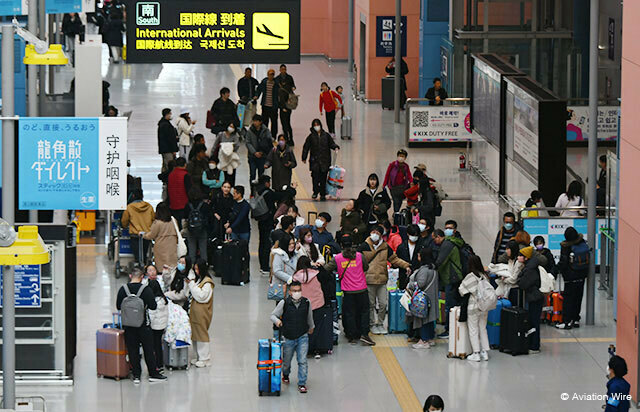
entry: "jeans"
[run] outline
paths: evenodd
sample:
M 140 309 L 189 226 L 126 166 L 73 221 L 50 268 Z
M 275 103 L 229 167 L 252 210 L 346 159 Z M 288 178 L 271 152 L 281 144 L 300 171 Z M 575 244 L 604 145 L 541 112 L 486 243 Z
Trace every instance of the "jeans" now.
M 136 234 L 132 234 L 130 237 L 130 243 L 135 262 L 141 263 L 144 266 L 147 262 L 148 251 L 151 244 L 150 240 L 143 240 L 143 256 L 140 256 L 140 237 Z
M 326 184 L 327 180 L 328 170 L 325 171 L 321 170 L 316 171 L 312 170 L 311 174 L 313 186 L 313 194 L 317 195 L 318 194 L 323 197 L 326 196 Z
M 544 299 L 533 302 L 529 302 L 528 307 L 528 312 L 530 327 L 535 330 L 529 336 L 529 350 L 540 350 L 540 323 L 542 310 Z
M 566 324 L 570 322 L 575 322 L 580 320 L 581 302 L 582 304 L 585 280 L 578 280 L 576 281 L 565 281 L 565 288 L 563 294 L 564 301 L 563 304 L 563 322 Z
M 470 310 L 468 313 L 467 325 L 468 325 L 469 336 L 472 348 L 474 353 L 490 350 L 489 339 L 488 341 L 487 324 L 488 312 L 484 312 L 477 310 Z
M 445 312 L 446 316 L 445 323 L 445 330 L 448 331 L 449 329 L 449 315 L 450 309 L 456 306 L 459 306 L 459 296 L 458 291 L 459 283 L 451 284 L 445 285 Z
M 368 293 L 365 289 L 365 291 L 354 293 L 344 293 L 342 312 L 342 317 L 343 327 L 348 340 L 358 339 L 362 336 L 367 336 L 369 332 L 369 304 Z
M 164 366 L 163 361 L 163 339 L 164 330 L 152 330 L 153 342 L 153 347 L 155 358 L 157 368 L 161 368 Z
M 187 237 L 188 254 L 192 262 L 196 261 L 197 252 L 199 249 L 200 255 L 199 253 L 200 258 L 206 261 L 207 259 L 207 234 L 205 230 L 201 230 L 201 232 L 195 235 L 189 234 Z
M 245 240 L 248 242 L 250 241 L 250 237 L 251 233 L 250 232 L 244 233 L 238 233 L 232 232 L 231 236 L 232 240 Z
M 335 134 L 335 124 L 336 112 L 335 110 L 333 111 L 327 111 L 325 112 L 326 116 L 326 121 L 328 130 L 331 135 Z
M 280 117 L 281 122 L 284 136 L 289 145 L 292 145 L 293 141 L 293 133 L 291 125 L 291 110 L 287 109 L 282 109 L 282 107 L 279 111 Z M 275 140 L 278 136 L 273 136 Z
M 423 324 L 421 328 L 419 330 L 420 339 L 425 342 L 433 340 L 435 337 L 435 320 L 434 322 L 430 322 Z
M 274 226 L 272 218 L 267 218 L 258 222 L 259 236 L 259 246 L 258 251 L 260 266 L 261 270 L 268 272 L 270 269 L 270 260 L 269 262 L 271 245 L 270 234 Z
M 306 385 L 308 371 L 307 356 L 309 344 L 309 339 L 306 333 L 296 339 L 291 340 L 285 338 L 283 345 L 283 365 L 282 372 L 284 376 L 288 377 L 291 369 L 291 362 L 295 350 L 298 367 L 298 385 L 301 386 Z
M 269 124 L 271 121 L 271 132 L 273 139 L 277 138 L 278 130 L 278 109 L 273 107 L 266 106 L 262 105 L 262 111 L 263 123 L 265 127 L 269 128 Z M 274 100 L 276 97 L 274 95 Z
M 263 175 L 265 170 L 264 167 L 266 160 L 266 154 L 264 154 L 263 157 L 259 158 L 252 156 L 248 158 L 250 172 L 249 179 L 251 183 L 256 179 L 256 175 L 258 177 Z
M 369 324 L 371 328 L 373 325 L 383 326 L 386 317 L 386 313 L 388 302 L 388 291 L 385 284 L 380 285 L 367 285 L 369 302 Z M 378 308 L 376 312 L 376 299 L 378 303 Z
M 148 326 L 136 327 L 128 327 L 124 326 L 125 336 L 125 341 L 134 378 L 140 378 L 141 374 L 140 355 L 139 349 L 142 344 L 145 361 L 150 376 L 157 374 L 153 343 L 153 338 L 152 331 Z

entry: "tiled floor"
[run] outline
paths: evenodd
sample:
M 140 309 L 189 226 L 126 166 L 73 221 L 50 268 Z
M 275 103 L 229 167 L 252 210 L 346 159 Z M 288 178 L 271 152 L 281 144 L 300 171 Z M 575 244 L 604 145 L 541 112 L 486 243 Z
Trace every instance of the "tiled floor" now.
M 422 352 L 406 347 L 403 337 L 396 336 L 381 340 L 376 353 L 371 348 L 341 344 L 332 355 L 319 360 L 310 360 L 309 395 L 299 395 L 294 387 L 285 389 L 280 398 L 261 398 L 257 397 L 256 340 L 270 335 L 269 314 L 273 306 L 265 297 L 267 281 L 254 271 L 251 283 L 246 287 L 220 286 L 216 278 L 213 324 L 211 328 L 213 365 L 208 368 L 169 372 L 169 382 L 152 384 L 145 381 L 137 388 L 128 380 L 119 382 L 95 377 L 95 331 L 110 315 L 114 307 L 114 296 L 123 280 L 115 280 L 103 246 L 79 246 L 78 267 L 78 355 L 76 359 L 75 385 L 71 388 L 42 387 L 38 388 L 19 387 L 19 394 L 42 394 L 48 401 L 47 410 L 51 412 L 119 411 L 380 411 L 421 410 L 419 406 L 429 394 L 438 393 L 446 400 L 446 411 L 584 411 L 601 409 L 598 402 L 560 401 L 560 393 L 603 393 L 608 340 L 616 335 L 611 302 L 598 295 L 597 325 L 567 332 L 544 327 L 542 353 L 538 355 L 514 357 L 492 351 L 490 362 L 477 364 L 446 358 L 446 343 Z M 156 125 L 163 107 L 189 108 L 201 132 L 206 112 L 222 86 L 228 86 L 234 91 L 240 65 L 168 65 L 104 65 L 103 75 L 111 84 L 111 100 L 122 112 L 133 110 L 129 131 L 132 174 L 142 176 L 145 197 L 154 204 L 160 200 L 161 186 L 156 178 L 161 160 L 156 153 Z M 486 261 L 490 254 L 500 214 L 494 198 L 476 178 L 467 173 L 457 171 L 458 149 L 410 149 L 408 161 L 412 164 L 426 163 L 432 176 L 442 182 L 453 200 L 446 202 L 444 217 L 456 219 L 465 238 Z M 339 142 L 342 148 L 338 161 L 347 171 L 344 198 L 358 195 L 371 171 L 383 175 L 396 150 L 404 145 L 404 127 L 393 123 L 393 112 L 381 111 L 380 106 L 348 101 L 347 110 L 353 118 L 354 132 L 352 142 Z M 300 65 L 291 65 L 288 70 L 295 78 L 302 103 L 292 117 L 298 157 L 312 119 L 318 116 L 317 99 L 320 81 L 326 81 L 333 87 L 342 84 L 348 96 L 350 83 L 345 64 L 328 64 L 324 60 L 308 58 Z M 338 217 L 342 202 L 313 203 L 301 201 L 302 210 L 319 209 Z M 300 163 L 295 173 L 303 186 L 310 187 L 310 177 L 305 165 Z M 248 165 L 244 161 L 239 170 L 239 182 L 247 184 Z M 406 380 L 408 387 L 398 388 L 388 382 L 387 376 Z M 266 67 L 257 66 L 258 79 L 265 75 Z M 257 250 L 257 236 L 253 236 L 252 250 Z

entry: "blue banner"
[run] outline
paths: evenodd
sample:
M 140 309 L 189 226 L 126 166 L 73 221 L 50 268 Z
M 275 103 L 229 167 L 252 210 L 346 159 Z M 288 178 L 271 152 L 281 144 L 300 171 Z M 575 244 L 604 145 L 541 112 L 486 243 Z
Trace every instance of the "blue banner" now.
M 0 16 L 9 16 L 26 14 L 27 11 L 25 6 L 23 13 L 23 4 L 22 0 L 0 0 Z
M 82 11 L 82 0 L 46 0 L 46 13 L 51 14 L 74 13 L 74 12 L 78 13 Z
M 41 307 L 42 294 L 41 293 L 41 265 L 17 265 L 14 268 L 15 286 L 14 284 L 15 296 L 15 307 L 30 307 L 37 308 Z M 3 289 L 3 276 L 0 280 L 0 292 Z M 2 293 L 0 293 L 0 308 L 3 304 Z M 2 273 L 1 268 L 0 273 Z
M 19 208 L 23 210 L 58 209 L 76 209 L 83 210 L 106 209 L 122 209 L 126 207 L 126 162 L 127 158 L 126 141 L 126 118 L 22 118 L 19 122 Z

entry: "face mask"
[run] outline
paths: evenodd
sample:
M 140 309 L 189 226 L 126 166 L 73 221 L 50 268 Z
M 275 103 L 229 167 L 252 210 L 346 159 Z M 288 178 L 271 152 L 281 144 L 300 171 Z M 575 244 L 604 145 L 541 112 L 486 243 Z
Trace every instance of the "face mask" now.
M 449 228 L 444 230 L 445 236 L 449 237 L 454 235 L 454 229 Z
M 181 272 L 185 270 L 185 264 L 182 263 L 178 263 L 177 266 L 177 270 Z
M 424 224 L 418 224 L 418 225 L 420 232 L 424 232 L 426 229 L 426 225 Z
M 280 141 L 279 140 L 278 145 L 280 148 L 284 148 L 285 144 L 285 141 Z
M 235 128 L 230 126 L 230 127 L 227 128 L 227 130 L 229 133 L 233 133 L 235 130 Z
M 213 170 L 216 169 L 217 165 L 215 164 L 211 164 L 210 162 L 209 167 L 209 169 Z
M 379 235 L 376 233 L 370 235 L 372 241 L 377 244 L 380 240 L 380 235 Z
M 505 222 L 504 227 L 507 231 L 509 231 L 513 229 L 513 223 L 506 223 Z
M 414 243 L 418 240 L 418 236 L 409 236 L 408 238 L 410 242 Z
M 321 130 L 321 126 L 317 125 L 313 127 L 316 132 L 320 132 Z
M 301 299 L 302 295 L 302 292 L 300 291 L 296 291 L 298 292 L 292 292 L 291 295 L 293 299 L 293 300 L 297 301 Z
M 545 246 L 544 244 L 539 244 L 535 246 L 537 250 L 543 250 Z
M 324 223 L 321 219 L 316 219 L 315 221 L 315 225 L 318 229 L 323 227 Z

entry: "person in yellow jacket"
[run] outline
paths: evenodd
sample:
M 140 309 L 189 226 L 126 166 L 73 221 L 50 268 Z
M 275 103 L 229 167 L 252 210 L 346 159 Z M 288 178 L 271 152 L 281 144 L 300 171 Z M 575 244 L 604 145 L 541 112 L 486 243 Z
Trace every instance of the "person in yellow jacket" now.
M 211 278 L 208 274 L 208 267 L 204 259 L 198 259 L 195 264 L 193 271 L 186 280 L 190 292 L 192 297 L 189 313 L 192 333 L 192 340 L 195 346 L 197 357 L 190 362 L 199 368 L 209 366 L 210 362 L 210 339 L 208 331 L 212 320 L 213 304 L 213 294 L 214 284 Z
M 130 245 L 136 261 L 145 264 L 144 259 L 147 255 L 151 240 L 143 240 L 143 256 L 139 256 L 141 236 L 150 230 L 152 224 L 155 218 L 154 210 L 152 206 L 143 200 L 143 190 L 137 189 L 132 192 L 132 201 L 124 212 L 121 219 L 121 224 L 123 228 L 128 228 L 130 235 Z

